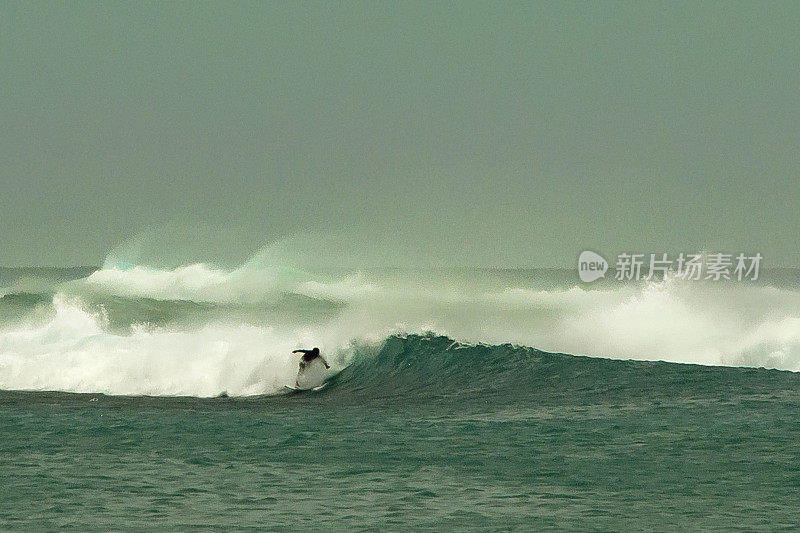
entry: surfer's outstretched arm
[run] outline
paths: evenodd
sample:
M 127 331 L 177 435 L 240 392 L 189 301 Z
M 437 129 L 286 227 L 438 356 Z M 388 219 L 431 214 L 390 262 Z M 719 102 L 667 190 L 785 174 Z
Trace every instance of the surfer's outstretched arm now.
M 314 350 L 310 350 L 298 349 L 297 350 L 293 350 L 292 353 L 302 353 L 307 354 L 312 352 Z
M 319 356 L 320 359 L 323 363 L 326 369 L 330 369 L 330 366 L 325 359 L 321 356 Z

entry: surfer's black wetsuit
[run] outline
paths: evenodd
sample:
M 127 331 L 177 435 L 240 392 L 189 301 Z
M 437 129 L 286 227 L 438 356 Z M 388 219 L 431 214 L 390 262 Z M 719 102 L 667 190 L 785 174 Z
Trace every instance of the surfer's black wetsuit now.
M 320 349 L 316 347 L 311 350 L 305 350 L 301 349 L 295 350 L 291 353 L 304 353 L 300 360 L 300 370 L 304 369 L 310 362 L 317 358 L 321 360 L 327 369 L 331 368 L 326 361 L 320 354 Z

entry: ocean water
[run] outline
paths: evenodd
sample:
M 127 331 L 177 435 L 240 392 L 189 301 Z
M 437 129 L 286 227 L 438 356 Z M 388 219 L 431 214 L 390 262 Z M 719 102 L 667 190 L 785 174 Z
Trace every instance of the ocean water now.
M 249 263 L 231 270 L 200 264 L 161 268 L 112 263 L 97 269 L 0 269 L 0 529 L 107 529 L 472 530 L 694 530 L 701 529 L 796 530 L 800 523 L 796 506 L 800 472 L 800 275 L 794 270 L 767 272 L 759 282 L 696 283 L 673 280 L 623 284 L 609 280 L 583 286 L 569 270 L 392 270 L 312 272 L 292 267 Z M 319 346 L 332 367 L 320 392 L 286 393 L 297 376 L 296 348 Z

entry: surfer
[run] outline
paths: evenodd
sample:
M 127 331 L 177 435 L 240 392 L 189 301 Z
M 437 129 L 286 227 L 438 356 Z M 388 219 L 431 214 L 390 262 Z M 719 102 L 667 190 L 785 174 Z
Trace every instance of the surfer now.
M 324 365 L 326 369 L 331 369 L 329 365 L 326 361 L 320 354 L 320 349 L 316 347 L 311 350 L 307 350 L 301 349 L 295 350 L 291 353 L 301 353 L 305 354 L 301 358 L 299 364 L 300 372 L 311 362 L 317 358 L 321 360 Z

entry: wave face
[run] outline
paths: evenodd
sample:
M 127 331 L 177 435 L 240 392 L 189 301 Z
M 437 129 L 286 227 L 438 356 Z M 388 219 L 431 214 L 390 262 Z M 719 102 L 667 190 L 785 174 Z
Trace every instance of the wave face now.
M 533 348 L 508 344 L 499 345 L 463 344 L 444 336 L 427 335 L 397 335 L 388 337 L 378 353 L 357 352 L 349 366 L 332 379 L 331 386 L 323 390 L 327 401 L 338 398 L 351 403 L 378 399 L 385 400 L 415 401 L 500 403 L 567 404 L 594 402 L 601 399 L 628 402 L 638 399 L 676 401 L 685 396 L 741 397 L 786 391 L 795 396 L 800 378 L 796 373 L 754 368 L 720 367 L 586 357 L 544 352 Z
M 38 269 L 0 273 L 0 389 L 86 392 L 127 395 L 249 396 L 279 394 L 296 379 L 297 357 L 289 352 L 300 347 L 319 346 L 332 366 L 327 394 L 345 390 L 377 397 L 450 395 L 478 391 L 484 395 L 524 394 L 545 371 L 546 351 L 611 358 L 800 370 L 800 286 L 796 272 L 784 273 L 778 282 L 742 283 L 697 283 L 669 279 L 653 283 L 580 285 L 568 271 L 493 271 L 489 270 L 314 272 L 283 265 L 262 266 L 251 261 L 231 271 L 199 263 L 166 270 L 134 265 L 108 265 L 98 270 L 57 271 Z M 598 362 L 574 357 L 558 364 L 583 365 L 574 374 L 581 375 Z

